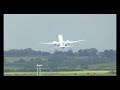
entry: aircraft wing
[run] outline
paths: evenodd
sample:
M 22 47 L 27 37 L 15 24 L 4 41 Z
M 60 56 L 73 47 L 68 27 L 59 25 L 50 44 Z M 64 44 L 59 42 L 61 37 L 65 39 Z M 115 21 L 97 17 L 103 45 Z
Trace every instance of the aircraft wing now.
M 53 44 L 53 42 L 51 43 L 39 43 L 42 44 Z
M 83 41 L 86 41 L 84 40 L 78 40 L 76 41 L 70 41 L 67 43 L 75 43 Z
M 39 44 L 59 44 L 59 42 L 42 42 Z

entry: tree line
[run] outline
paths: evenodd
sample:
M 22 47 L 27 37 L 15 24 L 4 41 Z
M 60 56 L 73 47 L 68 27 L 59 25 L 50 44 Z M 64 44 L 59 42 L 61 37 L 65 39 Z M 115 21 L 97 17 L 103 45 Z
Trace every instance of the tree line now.
M 49 56 L 53 55 L 58 56 L 58 55 L 65 56 L 93 56 L 108 57 L 116 57 L 116 51 L 112 49 L 108 50 L 104 50 L 103 52 L 99 52 L 96 48 L 84 49 L 80 49 L 76 52 L 73 52 L 71 49 L 67 51 L 61 51 L 55 50 L 54 53 L 47 52 L 43 52 L 39 50 L 40 51 L 36 51 L 30 48 L 25 48 L 27 49 L 13 49 L 6 51 L 4 51 L 4 56 L 9 57 L 13 57 L 28 56 Z
M 75 70 L 83 70 L 92 69 L 96 70 L 99 69 L 103 70 L 108 69 L 106 70 L 111 70 L 116 68 L 116 51 L 112 49 L 108 50 L 104 50 L 103 52 L 99 52 L 96 48 L 85 49 L 81 49 L 76 52 L 71 51 L 73 50 L 63 51 L 59 51 L 55 50 L 53 53 L 38 51 L 33 50 L 30 48 L 26 48 L 28 49 L 23 49 L 17 50 L 19 49 L 13 49 L 6 51 L 4 51 L 4 57 L 5 55 L 4 62 L 4 71 L 36 71 L 36 65 L 38 64 L 42 64 L 43 66 L 42 70 L 46 71 L 50 71 L 50 70 L 54 71 L 58 71 L 63 70 L 63 71 L 68 70 L 66 71 Z M 16 60 L 14 61 L 11 57 L 15 58 Z M 11 62 L 12 61 L 14 62 Z

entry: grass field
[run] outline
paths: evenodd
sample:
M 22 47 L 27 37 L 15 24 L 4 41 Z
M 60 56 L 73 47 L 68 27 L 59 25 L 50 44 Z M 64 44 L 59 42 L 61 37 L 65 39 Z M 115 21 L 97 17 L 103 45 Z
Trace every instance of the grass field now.
M 116 76 L 116 73 L 111 73 L 111 71 L 103 70 L 99 71 L 67 71 L 53 72 L 42 72 L 42 76 Z M 4 72 L 4 76 L 37 76 L 37 72 Z

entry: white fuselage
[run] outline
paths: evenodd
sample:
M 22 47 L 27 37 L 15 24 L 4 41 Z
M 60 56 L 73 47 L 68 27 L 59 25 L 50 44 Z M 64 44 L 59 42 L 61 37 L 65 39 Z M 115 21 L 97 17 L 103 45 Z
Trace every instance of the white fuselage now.
M 58 47 L 65 47 L 63 37 L 62 35 L 58 35 L 59 44 L 60 46 Z

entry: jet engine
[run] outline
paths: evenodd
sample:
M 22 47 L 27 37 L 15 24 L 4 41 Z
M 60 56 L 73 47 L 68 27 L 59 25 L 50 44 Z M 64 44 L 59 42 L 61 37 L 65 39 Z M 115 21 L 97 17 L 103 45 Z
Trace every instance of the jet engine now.
M 70 43 L 69 42 L 71 41 L 67 40 L 66 41 L 65 46 L 69 45 Z
M 53 41 L 53 44 L 56 45 L 57 44 L 56 41 Z

